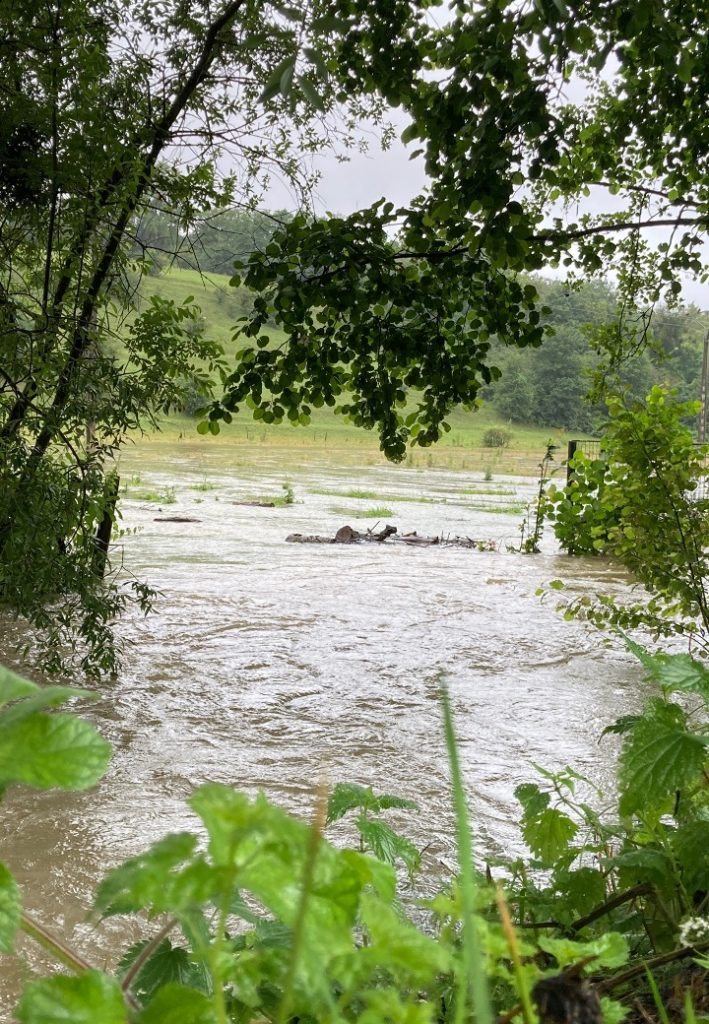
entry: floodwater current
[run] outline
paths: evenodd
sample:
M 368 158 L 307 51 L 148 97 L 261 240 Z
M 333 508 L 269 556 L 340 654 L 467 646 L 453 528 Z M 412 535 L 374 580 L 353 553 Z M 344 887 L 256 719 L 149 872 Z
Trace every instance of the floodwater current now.
M 24 887 L 26 908 L 98 966 L 115 963 L 116 951 L 141 934 L 143 925 L 88 921 L 92 893 L 102 873 L 166 833 L 198 825 L 184 801 L 199 784 L 216 780 L 253 793 L 259 789 L 294 812 L 307 815 L 318 784 L 351 781 L 417 800 L 419 814 L 400 813 L 394 823 L 424 850 L 425 879 L 448 875 L 456 863 L 452 812 L 438 693 L 443 674 L 450 691 L 479 853 L 491 857 L 522 851 L 514 787 L 535 778 L 535 764 L 554 770 L 569 764 L 608 791 L 616 749 L 612 739 L 599 740 L 604 727 L 643 699 L 637 664 L 582 623 L 564 621 L 553 601 L 536 596 L 538 586 L 561 577 L 572 593 L 621 592 L 628 586 L 618 570 L 601 561 L 569 559 L 546 537 L 541 555 L 512 554 L 506 546 L 519 544 L 519 507 L 534 496 L 534 480 L 446 470 L 403 468 L 269 450 L 255 452 L 185 444 L 139 448 L 122 459 L 123 529 L 112 556 L 160 592 L 150 616 L 130 615 L 118 626 L 127 646 L 121 677 L 101 684 L 99 702 L 81 709 L 113 744 L 114 756 L 104 781 L 87 793 L 63 794 L 11 790 L 1 808 L 0 856 Z M 346 522 L 363 531 L 378 520 L 424 535 L 459 535 L 497 542 L 496 551 L 394 544 L 318 545 L 285 543 L 291 532 L 331 535 Z M 22 971 L 15 957 L 0 957 L 0 1019 L 9 1020 Z M 295 503 L 274 509 L 238 503 L 252 497 L 282 494 L 285 480 L 293 487 Z M 361 512 L 381 505 L 392 512 L 361 519 Z M 197 522 L 160 521 L 168 517 L 191 517 Z

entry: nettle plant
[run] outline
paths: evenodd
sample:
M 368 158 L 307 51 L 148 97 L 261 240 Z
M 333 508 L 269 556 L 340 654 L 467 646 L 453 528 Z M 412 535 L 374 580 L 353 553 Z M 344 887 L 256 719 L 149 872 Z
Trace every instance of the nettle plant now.
M 510 900 L 523 928 L 554 929 L 568 938 L 604 933 L 610 928 L 626 938 L 633 957 L 652 957 L 657 966 L 683 959 L 678 947 L 684 921 L 708 915 L 709 863 L 709 729 L 706 722 L 709 705 L 709 672 L 703 663 L 685 655 L 652 654 L 626 637 L 627 648 L 638 657 L 655 692 L 641 713 L 621 718 L 604 731 L 622 736 L 617 781 L 619 796 L 609 812 L 601 813 L 576 793 L 580 781 L 588 793 L 590 783 L 569 768 L 555 774 L 541 770 L 542 784 L 522 784 L 515 793 L 522 806 L 522 833 L 535 859 L 513 862 Z M 691 956 L 694 950 L 685 947 L 684 956 Z M 596 804 L 603 794 L 596 792 Z M 539 940 L 545 949 L 547 938 Z

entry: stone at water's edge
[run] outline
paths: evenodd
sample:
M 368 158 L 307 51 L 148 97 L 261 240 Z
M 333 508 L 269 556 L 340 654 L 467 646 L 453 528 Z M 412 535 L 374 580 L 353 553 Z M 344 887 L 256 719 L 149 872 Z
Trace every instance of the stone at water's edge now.
M 349 525 L 345 525 L 337 530 L 333 543 L 355 543 L 361 535 Z

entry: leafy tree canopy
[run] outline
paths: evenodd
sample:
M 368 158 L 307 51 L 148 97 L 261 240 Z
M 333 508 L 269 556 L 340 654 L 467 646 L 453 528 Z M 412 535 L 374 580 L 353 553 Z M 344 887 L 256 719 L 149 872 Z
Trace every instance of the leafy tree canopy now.
M 644 338 L 653 302 L 678 300 L 681 272 L 703 273 L 701 250 L 707 214 L 707 139 L 700 103 L 709 70 L 702 45 L 703 5 L 653 1 L 646 5 L 539 0 L 533 3 L 459 3 L 441 29 L 428 23 L 402 38 L 382 39 L 362 28 L 344 35 L 338 49 L 338 71 L 347 88 L 380 92 L 412 118 L 403 136 L 424 155 L 431 186 L 406 210 L 383 203 L 344 219 L 331 218 L 314 224 L 300 216 L 278 233 L 264 253 L 254 254 L 238 276 L 264 296 L 244 332 L 256 335 L 270 311 L 292 340 L 286 352 L 245 352 L 230 379 L 223 408 L 234 409 L 247 398 L 268 418 L 308 416 L 308 405 L 347 392 L 341 408 L 365 426 L 378 425 L 386 453 L 400 459 L 408 440 L 427 445 L 437 439 L 451 405 L 473 401 L 481 385 L 497 375 L 488 358 L 491 337 L 519 347 L 539 345 L 543 335 L 536 291 L 519 285 L 518 274 L 562 263 L 580 276 L 616 270 L 621 294 L 620 323 L 606 345 L 617 360 L 628 339 Z M 605 213 L 575 213 L 593 188 L 595 197 L 611 196 Z M 657 225 L 673 229 L 673 237 L 652 249 L 646 233 Z M 417 413 L 402 407 L 412 390 L 421 394 Z

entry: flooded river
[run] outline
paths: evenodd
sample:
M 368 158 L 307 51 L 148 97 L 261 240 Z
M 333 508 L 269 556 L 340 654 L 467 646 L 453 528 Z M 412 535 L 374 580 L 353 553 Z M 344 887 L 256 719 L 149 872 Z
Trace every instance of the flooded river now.
M 599 737 L 603 726 L 639 704 L 642 685 L 637 667 L 624 653 L 604 647 L 600 636 L 582 624 L 564 622 L 551 600 L 542 602 L 534 593 L 545 582 L 562 577 L 575 592 L 622 589 L 623 579 L 603 562 L 568 559 L 546 537 L 541 555 L 510 553 L 505 547 L 519 543 L 520 506 L 533 496 L 534 481 L 507 477 L 485 481 L 480 473 L 365 465 L 276 451 L 184 445 L 147 447 L 124 456 L 120 474 L 128 490 L 123 506 L 123 529 L 114 556 L 160 592 L 153 615 L 130 615 L 119 627 L 128 646 L 121 678 L 101 685 L 101 700 L 86 712 L 115 747 L 111 768 L 99 786 L 85 794 L 35 794 L 14 790 L 2 806 L 1 856 L 25 887 L 27 907 L 99 965 L 111 963 L 120 922 L 96 927 L 85 920 L 96 881 L 104 871 L 169 831 L 195 827 L 184 801 L 198 784 L 216 780 L 253 792 L 259 789 L 296 812 L 306 814 L 319 782 L 353 781 L 417 800 L 421 813 L 396 819 L 403 831 L 425 849 L 427 875 L 447 873 L 455 861 L 449 788 L 438 698 L 441 673 L 450 688 L 479 851 L 493 856 L 521 849 L 514 786 L 535 777 L 533 762 L 552 769 L 570 764 L 602 786 L 610 780 L 615 747 Z M 314 545 L 285 543 L 288 533 L 331 534 L 346 522 L 362 531 L 379 520 L 422 534 L 461 535 L 498 542 L 496 552 L 396 544 Z M 6 957 L 0 988 L 6 1014 L 17 988 L 18 970 Z M 237 502 L 283 493 L 286 480 L 296 500 L 286 507 L 264 508 Z M 169 516 L 196 518 L 197 522 L 156 521 Z M 361 515 L 374 507 L 389 510 L 370 519 Z

